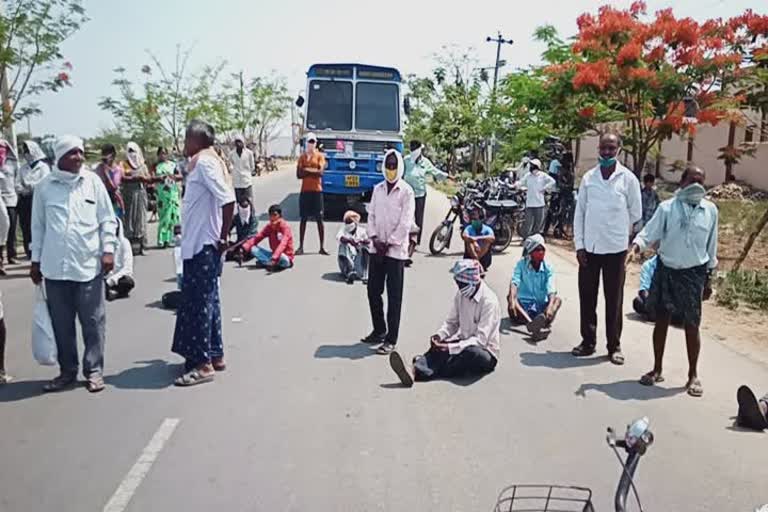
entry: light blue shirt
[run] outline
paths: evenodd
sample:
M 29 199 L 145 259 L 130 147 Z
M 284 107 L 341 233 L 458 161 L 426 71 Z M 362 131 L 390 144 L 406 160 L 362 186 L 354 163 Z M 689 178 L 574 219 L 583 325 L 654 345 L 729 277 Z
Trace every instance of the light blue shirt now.
M 674 269 L 687 269 L 707 264 L 708 269 L 717 267 L 718 215 L 717 207 L 710 201 L 704 199 L 696 206 L 688 205 L 674 198 L 661 203 L 653 217 L 637 236 L 634 243 L 642 250 L 659 241 L 658 254 L 664 266 Z M 686 229 L 682 226 L 686 216 L 691 216 Z
M 448 174 L 436 168 L 430 160 L 423 155 L 415 164 L 410 154 L 404 158 L 405 171 L 404 169 L 404 178 L 414 191 L 414 197 L 421 197 L 425 196 L 427 191 L 426 186 L 426 179 L 427 175 L 432 176 L 434 179 L 439 180 L 447 178 Z
M 640 275 L 640 282 L 639 291 L 649 291 L 651 287 L 654 274 L 657 266 L 658 256 L 654 255 L 653 257 L 648 260 L 641 266 Z
M 85 282 L 92 280 L 101 273 L 101 257 L 103 253 L 115 253 L 117 242 L 116 233 L 117 223 L 109 196 L 100 178 L 92 172 L 83 169 L 73 182 L 63 180 L 55 171 L 44 178 L 35 189 L 32 212 L 32 262 L 40 262 L 41 272 L 46 279 Z
M 556 293 L 553 268 L 544 260 L 538 270 L 534 269 L 528 258 L 523 258 L 516 264 L 511 282 L 517 289 L 517 295 L 518 299 L 521 303 L 528 302 L 535 302 L 536 304 L 543 305 L 548 303 L 550 295 Z

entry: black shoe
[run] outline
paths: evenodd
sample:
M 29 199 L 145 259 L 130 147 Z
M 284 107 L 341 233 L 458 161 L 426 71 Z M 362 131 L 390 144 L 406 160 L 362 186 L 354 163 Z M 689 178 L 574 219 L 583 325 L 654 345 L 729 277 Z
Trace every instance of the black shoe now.
M 389 358 L 390 366 L 397 375 L 403 385 L 408 388 L 412 387 L 414 383 L 414 378 L 410 371 L 407 368 L 402 358 L 398 352 L 394 351 L 390 353 Z
M 410 268 L 412 266 L 413 262 L 414 261 L 410 258 L 405 261 L 405 266 L 406 268 Z
M 588 345 L 582 342 L 581 344 L 576 347 L 572 350 L 572 355 L 579 357 L 585 357 L 593 355 L 595 352 L 595 345 Z
M 380 344 L 384 343 L 387 334 L 378 334 L 373 332 L 366 337 L 361 339 L 361 342 L 369 344 Z

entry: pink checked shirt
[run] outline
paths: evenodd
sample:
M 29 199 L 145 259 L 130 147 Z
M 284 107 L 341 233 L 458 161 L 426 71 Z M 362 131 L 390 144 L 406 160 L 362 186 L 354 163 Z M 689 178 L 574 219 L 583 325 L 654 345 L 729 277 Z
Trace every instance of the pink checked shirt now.
M 368 231 L 369 237 L 376 237 L 390 246 L 386 255 L 396 260 L 407 260 L 410 228 L 414 220 L 415 208 L 414 191 L 404 180 L 400 179 L 389 193 L 386 181 L 380 183 L 374 187 L 371 201 L 368 207 Z M 375 254 L 375 249 L 371 245 L 371 252 Z

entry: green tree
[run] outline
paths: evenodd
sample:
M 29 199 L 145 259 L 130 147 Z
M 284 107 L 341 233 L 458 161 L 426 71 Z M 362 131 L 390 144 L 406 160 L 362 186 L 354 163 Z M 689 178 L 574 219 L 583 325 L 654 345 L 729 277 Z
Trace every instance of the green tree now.
M 289 110 L 291 100 L 285 80 L 281 78 L 254 77 L 249 80 L 245 78 L 243 72 L 232 75 L 233 84 L 227 86 L 231 92 L 228 96 L 228 104 L 232 121 L 232 128 L 237 130 L 250 140 L 256 142 L 258 155 L 266 156 L 268 152 L 268 145 L 274 138 L 276 130 L 279 124 L 286 116 Z
M 81 27 L 88 19 L 80 0 L 7 0 L 4 4 L 0 18 L 0 77 L 8 86 L 3 92 L 3 106 L 0 124 L 3 130 L 7 130 L 15 121 L 41 113 L 39 106 L 28 99 L 48 91 L 55 92 L 70 84 L 71 63 L 65 61 L 60 49 L 61 44 Z

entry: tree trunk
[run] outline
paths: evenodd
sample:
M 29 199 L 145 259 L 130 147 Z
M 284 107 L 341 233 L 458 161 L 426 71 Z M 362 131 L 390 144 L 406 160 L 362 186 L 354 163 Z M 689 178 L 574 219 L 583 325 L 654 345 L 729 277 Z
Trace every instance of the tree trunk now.
M 658 145 L 658 153 L 655 164 L 655 174 L 656 178 L 661 178 L 661 163 L 663 158 L 662 153 L 662 142 L 663 141 L 659 140 Z
M 733 172 L 733 165 L 734 163 L 731 158 L 725 158 L 725 182 L 732 182 L 736 179 Z M 727 146 L 728 150 L 733 150 L 735 142 L 736 127 L 736 123 L 732 121 L 729 126 L 728 139 Z
M 768 222 L 768 208 L 766 210 L 755 228 L 750 234 L 739 256 L 734 263 L 733 270 L 738 271 L 747 257 L 754 243 Z
M 473 178 L 475 178 L 477 173 L 477 144 L 473 142 L 472 146 L 471 155 L 471 170 Z
M 576 139 L 575 144 L 575 146 L 573 168 L 574 173 L 575 173 L 579 166 L 580 155 L 581 149 L 581 139 L 580 137 Z

